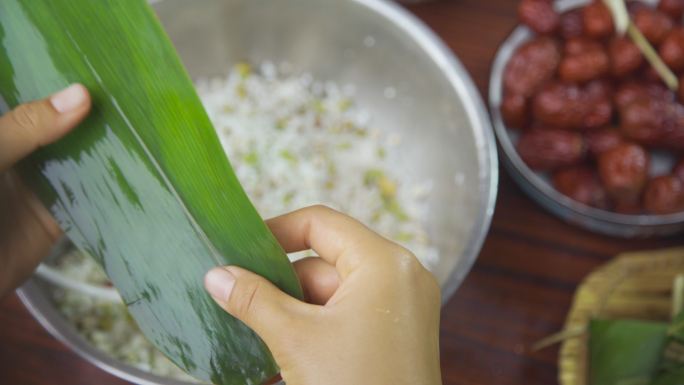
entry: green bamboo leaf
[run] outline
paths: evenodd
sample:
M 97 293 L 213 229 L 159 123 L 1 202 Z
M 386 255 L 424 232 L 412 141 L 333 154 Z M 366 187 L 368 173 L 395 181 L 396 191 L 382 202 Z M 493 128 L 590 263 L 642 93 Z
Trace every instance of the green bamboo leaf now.
M 178 365 L 196 377 L 219 384 L 259 384 L 279 371 L 265 345 L 250 329 L 221 310 L 203 290 L 202 279 L 206 271 L 215 265 L 238 264 L 266 277 L 288 293 L 301 298 L 301 288 L 284 253 L 247 198 L 233 172 L 209 120 L 176 53 L 148 5 L 142 0 L 1 0 L 0 5 L 0 94 L 9 107 L 43 97 L 74 82 L 82 82 L 92 92 L 93 113 L 75 132 L 54 145 L 44 147 L 20 165 L 21 172 L 77 246 L 96 258 L 103 266 L 146 336 Z
M 592 320 L 590 326 L 590 336 L 589 341 L 590 355 L 589 384 L 594 385 L 611 385 L 648 384 L 658 369 L 659 360 L 666 342 L 668 325 L 663 323 L 648 322 L 631 320 Z

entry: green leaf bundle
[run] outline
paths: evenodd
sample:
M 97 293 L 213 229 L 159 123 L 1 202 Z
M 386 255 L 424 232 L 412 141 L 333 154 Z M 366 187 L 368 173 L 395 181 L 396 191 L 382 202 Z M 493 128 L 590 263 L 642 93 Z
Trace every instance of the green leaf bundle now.
M 661 355 L 666 342 L 668 325 L 663 323 L 650 322 L 631 320 L 592 320 L 590 326 L 590 339 L 589 344 L 590 352 L 589 385 L 649 385 L 658 368 Z

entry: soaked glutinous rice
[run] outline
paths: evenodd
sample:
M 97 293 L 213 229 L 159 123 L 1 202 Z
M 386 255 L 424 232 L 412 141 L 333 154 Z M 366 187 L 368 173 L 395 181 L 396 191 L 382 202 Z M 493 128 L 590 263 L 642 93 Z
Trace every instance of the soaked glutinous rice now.
M 426 230 L 427 212 L 426 199 L 431 189 L 431 180 L 415 186 L 402 182 L 402 171 L 388 161 L 388 154 L 397 151 L 402 137 L 374 128 L 371 114 L 355 104 L 353 87 L 342 87 L 334 83 L 317 83 L 309 75 L 281 76 L 273 64 L 265 63 L 256 71 L 246 64 L 237 65 L 227 77 L 200 81 L 196 86 L 240 181 L 262 216 L 270 217 L 313 204 L 324 204 L 351 215 L 383 235 L 400 243 L 415 253 L 427 268 L 435 268 L 438 258 L 437 250 L 431 246 Z
M 353 216 L 381 234 L 412 250 L 428 269 L 436 269 L 439 257 L 437 249 L 432 246 L 427 231 L 427 198 L 431 190 L 431 180 L 418 184 L 408 184 L 402 177 L 402 171 L 388 161 L 389 155 L 398 151 L 402 138 L 390 132 L 384 132 L 373 125 L 372 114 L 355 103 L 354 88 L 329 82 L 317 82 L 309 75 L 283 75 L 273 64 L 265 63 L 256 69 L 246 64 L 237 64 L 226 77 L 197 80 L 197 89 L 235 171 L 248 195 L 263 217 L 271 217 L 310 205 L 325 204 Z M 92 344 L 115 358 L 159 375 L 186 380 L 191 380 L 169 361 L 144 338 L 123 305 L 67 289 L 57 289 L 52 292 L 60 310 Z M 58 259 L 56 267 L 67 278 L 99 286 L 109 286 L 107 278 L 93 259 L 74 251 Z M 290 257 L 296 259 L 307 254 L 297 254 Z

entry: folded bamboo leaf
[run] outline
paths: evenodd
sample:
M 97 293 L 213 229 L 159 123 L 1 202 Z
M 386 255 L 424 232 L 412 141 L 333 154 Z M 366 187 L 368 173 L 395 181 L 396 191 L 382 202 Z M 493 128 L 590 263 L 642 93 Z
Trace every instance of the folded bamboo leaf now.
M 178 365 L 198 378 L 220 384 L 258 384 L 278 372 L 275 363 L 263 342 L 245 326 L 219 309 L 203 289 L 202 277 L 210 267 L 226 264 L 240 265 L 261 274 L 292 295 L 302 297 L 301 288 L 285 254 L 246 197 L 229 164 L 209 120 L 176 53 L 145 0 L 1 0 L 0 5 L 0 95 L 10 107 L 45 96 L 73 82 L 83 82 L 92 93 L 93 113 L 76 131 L 54 145 L 44 147 L 20 165 L 22 173 L 76 245 L 97 258 L 121 294 L 145 335 Z
M 589 381 L 590 385 L 606 385 L 649 384 L 657 370 L 661 354 L 665 345 L 668 325 L 661 323 L 627 320 L 592 320 L 590 326 L 590 336 L 589 340 L 590 356 Z

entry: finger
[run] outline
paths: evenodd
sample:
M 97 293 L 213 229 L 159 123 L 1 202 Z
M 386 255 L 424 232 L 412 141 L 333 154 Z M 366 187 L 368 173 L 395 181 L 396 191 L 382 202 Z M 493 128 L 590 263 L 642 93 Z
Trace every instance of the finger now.
M 87 114 L 90 108 L 90 98 L 86 89 L 81 85 L 75 84 L 43 100 L 26 103 L 19 106 L 0 118 L 0 172 L 7 170 L 15 163 L 40 147 L 48 144 L 62 137 L 79 123 Z
M 282 337 L 282 330 L 289 330 L 294 320 L 301 317 L 311 305 L 305 304 L 286 294 L 264 278 L 241 268 L 231 266 L 211 269 L 205 277 L 205 287 L 212 297 L 223 309 L 255 331 L 269 346 L 274 346 Z
M 294 267 L 304 290 L 305 297 L 309 303 L 317 305 L 325 305 L 339 287 L 340 281 L 340 277 L 335 267 L 319 257 L 308 257 L 294 263 Z
M 46 208 L 41 204 L 35 196 L 27 190 L 19 180 L 10 172 L 0 176 L 0 239 L 0 243 L 9 254 L 0 256 L 0 301 L 5 293 L 15 288 L 31 274 L 61 234 L 61 230 Z
M 387 240 L 354 219 L 348 216 L 324 206 L 312 206 L 266 221 L 271 230 L 287 252 L 291 252 L 312 249 L 323 259 L 337 268 L 342 278 L 346 277 L 353 269 L 361 263 L 360 256 L 382 247 L 388 247 L 399 248 L 399 246 Z

